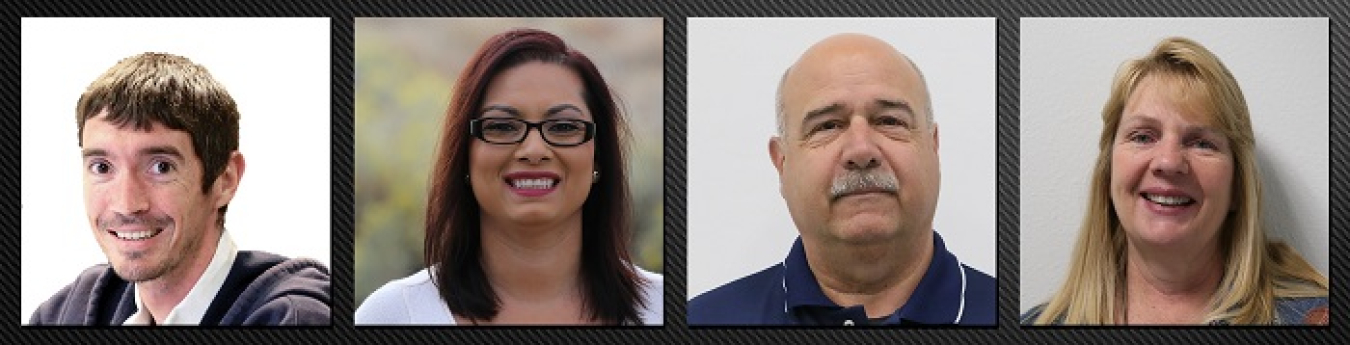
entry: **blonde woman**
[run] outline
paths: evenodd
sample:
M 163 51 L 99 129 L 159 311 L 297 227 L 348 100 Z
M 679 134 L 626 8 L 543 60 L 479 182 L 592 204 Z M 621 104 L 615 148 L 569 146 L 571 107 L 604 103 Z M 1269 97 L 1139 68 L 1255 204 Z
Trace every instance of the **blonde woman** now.
M 1234 77 L 1215 55 L 1199 44 L 1186 38 L 1168 38 L 1159 43 L 1146 57 L 1126 62 L 1116 74 L 1109 99 L 1102 112 L 1103 126 L 1087 210 L 1064 285 L 1046 302 L 1022 315 L 1022 324 L 1130 325 L 1327 324 L 1328 280 L 1288 245 L 1269 241 L 1261 224 L 1261 182 L 1255 158 L 1255 142 L 1247 105 Z

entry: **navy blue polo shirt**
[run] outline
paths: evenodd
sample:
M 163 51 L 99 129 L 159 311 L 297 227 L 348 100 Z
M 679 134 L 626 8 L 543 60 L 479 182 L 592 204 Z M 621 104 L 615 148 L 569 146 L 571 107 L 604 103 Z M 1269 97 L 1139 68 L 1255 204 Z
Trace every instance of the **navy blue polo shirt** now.
M 906 303 L 883 320 L 869 320 L 862 306 L 839 306 L 825 296 L 807 262 L 800 236 L 795 241 L 787 257 L 782 263 L 724 285 L 696 297 L 688 303 L 688 325 L 780 325 L 859 326 L 872 324 L 895 325 L 932 325 L 949 324 L 994 326 L 995 322 L 995 280 L 990 276 L 963 264 L 947 249 L 940 235 L 934 231 L 933 257 L 924 275 Z

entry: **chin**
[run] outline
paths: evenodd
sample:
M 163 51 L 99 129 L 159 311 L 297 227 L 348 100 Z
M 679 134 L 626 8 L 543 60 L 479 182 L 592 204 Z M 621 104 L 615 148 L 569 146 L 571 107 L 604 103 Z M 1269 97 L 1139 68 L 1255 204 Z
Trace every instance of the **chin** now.
M 508 221 L 521 224 L 539 224 L 556 222 L 561 220 L 567 216 L 552 207 L 524 207 L 509 211 L 507 214 Z
M 833 236 L 845 242 L 864 244 L 877 241 L 890 239 L 896 236 L 899 232 L 899 225 L 893 222 L 851 222 L 841 225 L 833 229 Z
M 1134 240 L 1150 245 L 1157 246 L 1170 246 L 1185 243 L 1189 237 L 1188 234 L 1193 232 L 1188 229 L 1176 227 L 1152 227 L 1131 231 L 1127 231 L 1127 233 L 1133 233 Z

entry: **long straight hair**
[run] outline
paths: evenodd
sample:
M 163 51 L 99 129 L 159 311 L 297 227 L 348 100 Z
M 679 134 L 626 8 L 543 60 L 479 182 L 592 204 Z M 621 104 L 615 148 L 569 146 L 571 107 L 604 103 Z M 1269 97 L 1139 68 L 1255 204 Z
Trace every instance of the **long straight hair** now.
M 601 178 L 595 183 L 582 207 L 582 244 L 580 270 L 584 291 L 584 311 L 590 318 L 607 324 L 640 323 L 638 308 L 646 305 L 639 290 L 643 283 L 631 263 L 627 248 L 632 231 L 630 197 L 625 170 L 627 128 L 615 97 L 595 66 L 584 54 L 569 47 L 557 35 L 534 29 L 515 29 L 490 37 L 471 58 L 456 82 L 445 117 L 431 178 L 425 225 L 424 263 L 430 270 L 441 297 L 453 313 L 475 320 L 492 320 L 498 314 L 500 302 L 482 266 L 480 207 L 465 177 L 469 169 L 469 146 L 473 137 L 469 135 L 469 121 L 477 117 L 485 93 L 493 77 L 510 68 L 534 61 L 556 64 L 574 70 L 583 80 L 583 97 L 596 122 L 595 166 Z
M 1051 299 L 1034 324 L 1116 324 L 1122 314 L 1125 298 L 1126 238 L 1118 216 L 1114 213 L 1109 192 L 1114 136 L 1131 93 L 1145 76 L 1154 76 L 1162 78 L 1211 116 L 1230 143 L 1235 164 L 1233 184 L 1235 211 L 1229 213 L 1219 235 L 1224 264 L 1224 275 L 1208 306 L 1204 322 L 1223 321 L 1235 324 L 1266 324 L 1274 321 L 1276 297 L 1327 297 L 1328 281 L 1285 243 L 1270 243 L 1263 229 L 1261 180 L 1255 157 L 1255 142 L 1247 105 L 1235 78 L 1214 54 L 1192 40 L 1174 37 L 1162 40 L 1146 57 L 1128 61 L 1117 71 L 1109 99 L 1102 112 L 1103 125 L 1099 145 L 1099 153 L 1093 172 L 1088 207 L 1071 260 L 1068 274 L 1061 288 Z

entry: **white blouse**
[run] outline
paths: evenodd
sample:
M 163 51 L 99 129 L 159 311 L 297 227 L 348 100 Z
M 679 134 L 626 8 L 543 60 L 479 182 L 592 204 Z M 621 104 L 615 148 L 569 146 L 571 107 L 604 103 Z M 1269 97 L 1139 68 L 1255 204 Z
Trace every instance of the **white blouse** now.
M 448 307 L 440 297 L 439 292 L 431 279 L 430 271 L 425 268 L 409 276 L 391 281 L 372 292 L 357 309 L 355 313 L 355 325 L 455 325 L 456 322 Z M 637 311 L 644 325 L 651 326 L 663 325 L 663 276 L 635 267 L 640 279 L 647 283 L 642 289 L 641 296 L 647 305 Z

